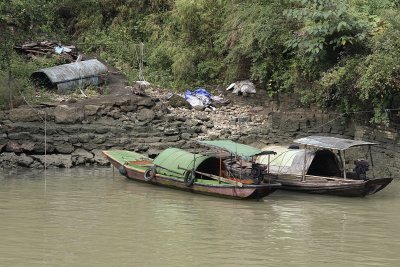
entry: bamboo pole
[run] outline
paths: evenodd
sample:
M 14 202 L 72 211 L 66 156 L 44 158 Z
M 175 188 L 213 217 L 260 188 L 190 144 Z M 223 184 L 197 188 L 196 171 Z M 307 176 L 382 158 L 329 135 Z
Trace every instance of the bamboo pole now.
M 345 154 L 345 150 L 343 150 L 343 178 L 346 179 L 346 163 Z
M 306 170 L 307 156 L 307 145 L 305 145 L 304 150 L 304 157 L 303 168 L 301 181 L 304 182 L 306 181 L 306 173 L 305 168 Z
M 370 157 L 371 163 L 371 169 L 373 177 L 374 179 L 375 177 L 374 170 L 374 166 L 372 154 L 372 148 L 371 150 L 372 146 L 370 145 L 368 146 L 369 150 Z

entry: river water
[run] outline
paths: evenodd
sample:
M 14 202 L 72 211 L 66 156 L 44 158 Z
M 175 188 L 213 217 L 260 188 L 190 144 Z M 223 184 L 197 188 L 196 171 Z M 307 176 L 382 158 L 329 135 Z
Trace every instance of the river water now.
M 378 194 L 365 198 L 347 198 L 299 194 L 279 191 L 267 197 L 262 201 L 248 201 L 232 200 L 200 195 L 129 181 L 110 168 L 97 169 L 72 169 L 50 170 L 46 172 L 33 170 L 3 171 L 0 175 L 0 266 L 188 266 L 395 266 L 400 266 L 400 182 L 395 182 Z

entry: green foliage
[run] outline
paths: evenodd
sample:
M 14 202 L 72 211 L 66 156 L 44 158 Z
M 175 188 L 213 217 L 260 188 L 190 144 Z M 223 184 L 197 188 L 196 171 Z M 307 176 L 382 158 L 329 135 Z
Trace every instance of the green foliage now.
M 168 84 L 174 87 L 198 86 L 200 84 L 208 84 L 218 78 L 222 65 L 222 59 L 218 57 L 218 52 L 215 43 L 217 36 L 218 30 L 223 22 L 225 15 L 226 9 L 224 8 L 228 1 L 224 0 L 212 1 L 214 0 L 202 0 L 198 1 L 176 0 L 174 8 L 167 14 L 153 14 L 147 21 L 146 28 L 151 32 L 149 45 L 153 47 L 149 59 L 149 65 L 158 72 L 164 72 L 169 74 Z
M 281 92 L 299 94 L 304 103 L 315 103 L 324 108 L 334 108 L 344 111 L 375 110 L 372 123 L 386 123 L 388 118 L 387 108 L 398 107 L 400 80 L 398 59 L 400 55 L 400 8 L 399 0 L 174 0 L 128 0 L 124 1 L 102 0 L 86 0 L 82 1 L 68 0 L 14 0 L 0 2 L 0 40 L 8 40 L 1 44 L 0 84 L 3 91 L 12 87 L 25 90 L 33 90 L 27 79 L 32 71 L 48 62 L 27 62 L 12 53 L 6 60 L 4 50 L 11 51 L 13 44 L 31 39 L 48 38 L 73 41 L 86 54 L 95 55 L 125 73 L 130 82 L 140 79 L 140 66 L 144 65 L 144 77 L 151 83 L 183 90 L 191 87 L 233 82 L 242 79 L 253 79 L 259 89 L 263 88 L 271 95 Z M 142 59 L 141 42 L 144 46 Z
M 239 1 L 231 6 L 230 11 L 220 35 L 219 41 L 222 55 L 225 55 L 225 62 L 226 68 L 225 81 L 230 82 L 241 79 L 246 79 L 251 78 L 256 81 L 271 93 L 288 89 L 285 84 L 287 70 L 291 60 L 285 56 L 284 52 L 285 48 L 283 44 L 290 36 L 290 29 L 292 25 L 281 15 L 286 6 L 277 1 L 268 1 L 252 0 L 250 1 Z
M 301 55 L 307 56 L 312 60 L 322 59 L 335 61 L 338 53 L 349 46 L 360 44 L 365 40 L 370 29 L 370 25 L 368 16 L 363 16 L 354 9 L 344 0 L 291 0 L 294 6 L 285 10 L 284 14 L 288 17 L 297 20 L 300 24 L 300 28 L 295 31 L 292 38 L 286 44 L 289 50 L 298 50 Z

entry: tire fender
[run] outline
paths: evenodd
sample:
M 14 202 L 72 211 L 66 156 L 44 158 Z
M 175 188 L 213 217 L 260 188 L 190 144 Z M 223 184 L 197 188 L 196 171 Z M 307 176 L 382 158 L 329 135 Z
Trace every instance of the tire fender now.
M 155 178 L 156 174 L 157 174 L 155 166 L 153 166 L 149 168 L 145 171 L 144 176 L 144 180 L 148 182 Z
M 118 169 L 120 174 L 124 176 L 128 175 L 127 174 L 126 167 L 125 169 L 124 165 L 120 165 Z
M 195 172 L 193 171 L 187 171 L 185 174 L 184 178 L 184 182 L 187 187 L 191 187 L 194 183 L 196 178 L 195 177 Z

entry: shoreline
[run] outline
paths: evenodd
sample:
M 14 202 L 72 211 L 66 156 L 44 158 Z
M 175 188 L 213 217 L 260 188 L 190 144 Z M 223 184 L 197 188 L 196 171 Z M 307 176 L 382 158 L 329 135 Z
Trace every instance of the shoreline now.
M 113 148 L 132 150 L 153 157 L 164 149 L 172 146 L 187 149 L 193 149 L 197 147 L 196 141 L 207 139 L 229 139 L 261 148 L 270 144 L 290 144 L 293 139 L 302 136 L 317 134 L 337 136 L 374 141 L 380 143 L 373 152 L 380 155 L 374 163 L 376 170 L 388 176 L 397 177 L 400 173 L 400 152 L 398 148 L 398 133 L 393 130 L 373 128 L 354 122 L 335 120 L 337 113 L 324 113 L 314 108 L 305 108 L 298 105 L 297 101 L 289 96 L 277 100 L 260 93 L 250 97 L 237 96 L 225 94 L 231 103 L 213 110 L 198 110 L 181 107 L 172 107 L 165 96 L 168 92 L 158 89 L 147 88 L 145 97 L 135 94 L 130 90 L 122 90 L 118 93 L 86 99 L 72 103 L 64 102 L 32 106 L 22 106 L 0 113 L 0 167 L 5 168 L 23 167 L 28 168 L 44 168 L 45 154 L 47 167 L 71 168 L 77 166 L 105 166 L 109 165 L 100 151 Z

